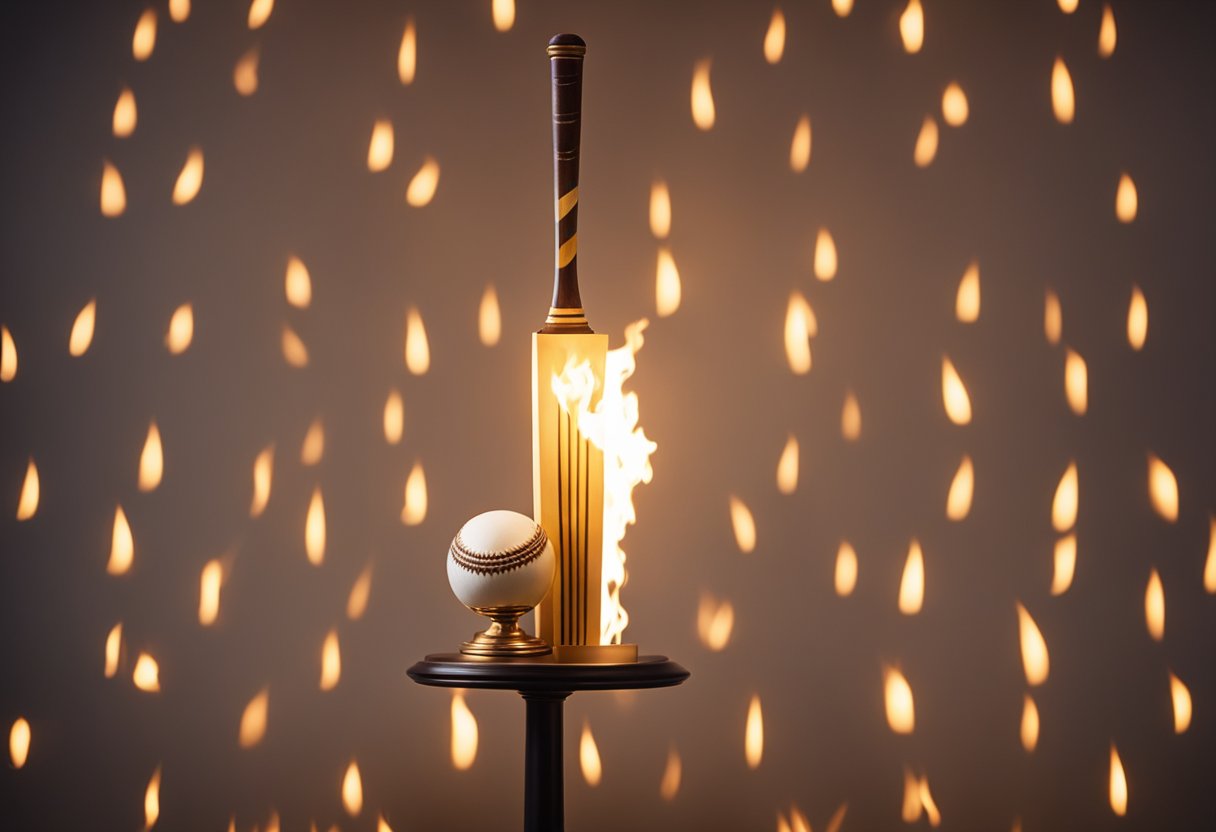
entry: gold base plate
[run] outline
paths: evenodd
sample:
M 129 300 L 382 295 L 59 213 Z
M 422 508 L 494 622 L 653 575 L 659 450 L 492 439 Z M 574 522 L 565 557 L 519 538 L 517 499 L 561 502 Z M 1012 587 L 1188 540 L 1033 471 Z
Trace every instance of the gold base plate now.
M 546 655 L 552 653 L 550 645 L 541 638 L 528 635 L 518 624 L 519 617 L 531 608 L 525 607 L 507 607 L 503 608 L 474 608 L 478 613 L 491 618 L 493 623 L 484 631 L 475 634 L 471 640 L 463 643 L 460 650 L 462 654 L 484 657 L 518 657 Z
M 636 644 L 614 644 L 612 645 L 557 645 L 553 648 L 554 658 L 558 663 L 581 664 L 627 664 L 636 663 L 638 658 L 638 648 Z

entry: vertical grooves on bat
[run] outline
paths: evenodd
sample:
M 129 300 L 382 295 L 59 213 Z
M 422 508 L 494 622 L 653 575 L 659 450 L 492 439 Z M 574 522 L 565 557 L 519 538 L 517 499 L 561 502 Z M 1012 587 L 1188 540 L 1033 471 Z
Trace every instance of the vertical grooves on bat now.
M 581 596 L 579 592 L 579 582 L 584 562 L 583 553 L 578 549 L 579 533 L 583 519 L 579 501 L 582 482 L 581 460 L 579 451 L 581 434 L 572 426 L 571 439 L 571 447 L 574 475 L 573 479 L 574 491 L 571 501 L 572 519 L 571 529 L 574 570 L 572 575 L 574 608 L 574 643 L 583 645 L 584 613 Z
M 584 555 L 581 581 L 584 639 L 583 644 L 598 643 L 598 638 L 592 641 L 593 634 L 598 634 L 598 622 L 589 622 L 588 603 L 588 575 L 589 545 L 588 547 L 590 509 L 589 504 L 590 478 L 587 476 L 583 491 L 583 505 L 581 513 L 583 520 L 583 528 L 582 550 Z M 580 444 L 580 449 L 585 461 L 584 466 L 590 466 L 588 440 L 584 439 Z
M 561 432 L 563 415 L 560 406 L 556 405 L 557 409 L 558 439 L 558 485 L 557 489 L 558 505 L 557 513 L 559 530 L 558 536 L 559 556 L 558 560 L 561 571 L 562 584 L 559 598 L 555 599 L 560 618 L 560 640 L 563 644 L 566 640 L 567 625 L 566 621 L 568 613 L 563 600 L 567 595 L 566 583 L 568 574 L 568 567 L 565 561 L 568 556 L 567 548 L 565 544 L 565 513 L 563 503 L 563 489 L 562 480 L 565 473 L 566 464 L 562 458 L 562 451 Z

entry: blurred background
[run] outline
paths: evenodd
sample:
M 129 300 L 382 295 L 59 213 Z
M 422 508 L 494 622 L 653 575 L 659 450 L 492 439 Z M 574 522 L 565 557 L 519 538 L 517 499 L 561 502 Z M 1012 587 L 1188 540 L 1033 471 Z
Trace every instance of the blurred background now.
M 1199 828 L 1216 820 L 1210 780 L 1216 764 L 1216 387 L 1216 61 L 1211 48 L 1216 7 L 1203 2 L 804 0 L 693 3 L 128 1 L 4 6 L 0 173 L 0 723 L 9 742 L 0 780 L 0 825 L 10 829 L 433 829 L 518 828 L 522 811 L 523 704 L 515 694 L 422 689 L 403 674 L 424 653 L 451 651 L 482 624 L 449 594 L 443 557 L 464 520 L 491 507 L 531 512 L 529 334 L 544 322 L 552 281 L 552 179 L 547 38 L 566 30 L 586 38 L 579 263 L 587 316 L 618 347 L 629 322 L 650 319 L 633 378 L 655 476 L 634 492 L 638 521 L 627 533 L 626 640 L 685 664 L 693 678 L 677 690 L 575 696 L 566 704 L 567 813 L 570 829 Z

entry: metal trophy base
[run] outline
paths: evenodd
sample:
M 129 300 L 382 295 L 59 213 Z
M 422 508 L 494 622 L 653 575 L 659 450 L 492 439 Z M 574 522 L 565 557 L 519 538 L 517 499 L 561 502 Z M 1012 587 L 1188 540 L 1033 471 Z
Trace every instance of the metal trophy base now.
M 559 645 L 553 646 L 553 654 L 557 662 L 569 664 L 621 664 L 636 663 L 638 659 L 638 649 L 636 644 L 591 645 Z
M 472 607 L 475 611 L 492 619 L 492 624 L 484 631 L 475 634 L 471 640 L 463 643 L 459 652 L 467 655 L 485 657 L 525 657 L 551 654 L 550 645 L 541 638 L 528 635 L 519 625 L 518 619 L 532 607 L 516 607 L 488 608 Z
M 689 671 L 663 656 L 642 656 L 631 662 L 607 663 L 566 663 L 551 655 L 533 658 L 493 659 L 457 654 L 433 654 L 409 668 L 406 675 L 419 684 L 442 687 L 517 690 L 526 702 L 524 832 L 564 832 L 563 721 L 563 703 L 568 696 L 577 691 L 639 689 L 677 686 L 689 678 Z

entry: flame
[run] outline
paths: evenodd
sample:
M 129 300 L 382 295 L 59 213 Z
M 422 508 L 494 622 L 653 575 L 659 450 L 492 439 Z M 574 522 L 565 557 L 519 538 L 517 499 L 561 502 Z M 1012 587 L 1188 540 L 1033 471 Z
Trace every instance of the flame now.
M 1127 810 L 1128 794 L 1128 785 L 1122 762 L 1115 746 L 1112 741 L 1110 750 L 1109 799 L 1112 810 L 1118 816 L 1124 816 Z
M 162 443 L 159 430 L 154 419 L 150 425 L 146 439 L 139 459 L 139 491 L 148 492 L 155 490 L 161 482 L 164 464 Z
M 793 289 L 788 302 L 784 333 L 787 360 L 793 373 L 803 375 L 809 372 L 813 364 L 809 338 L 817 332 L 817 320 L 808 302 L 801 292 Z
M 359 620 L 366 611 L 370 595 L 373 568 L 370 562 L 360 574 L 353 585 L 348 596 L 346 611 L 347 617 L 351 620 Z
M 832 0 L 832 7 L 838 17 L 843 18 L 847 17 L 852 11 L 854 0 Z
M 891 666 L 883 665 L 885 710 L 889 727 L 895 734 L 913 734 L 915 720 L 913 692 L 906 678 L 899 669 Z
M 839 597 L 848 597 L 855 590 L 858 574 L 858 561 L 856 553 L 852 545 L 847 541 L 841 541 L 836 554 L 834 579 L 836 592 Z
M 700 599 L 697 618 L 698 634 L 702 643 L 712 652 L 720 652 L 728 645 L 732 632 L 734 620 L 733 606 L 729 601 L 719 600 L 709 593 L 703 592 Z
M 10 382 L 15 378 L 18 366 L 18 356 L 14 340 L 7 326 L 0 326 L 0 382 Z
M 117 217 L 124 213 L 126 206 L 126 196 L 125 189 L 121 175 L 117 168 L 108 160 L 104 160 L 100 194 L 100 210 L 104 217 Z
M 1062 124 L 1071 124 L 1075 114 L 1075 99 L 1072 78 L 1062 58 L 1057 56 L 1053 66 L 1051 81 L 1051 96 L 1053 110 L 1056 120 Z
M 248 26 L 250 30 L 256 30 L 265 24 L 273 11 L 274 4 L 274 0 L 252 0 L 248 13 Z
M 1016 602 L 1019 624 L 1021 652 L 1026 679 L 1029 686 L 1036 686 L 1045 682 L 1049 674 L 1049 658 L 1046 644 L 1038 627 L 1029 613 L 1020 602 Z
M 1148 329 L 1148 310 L 1145 297 L 1138 285 L 1133 285 L 1132 293 L 1129 305 L 1127 319 L 1127 333 L 1128 341 L 1133 350 L 1138 351 L 1142 349 L 1146 340 Z
M 913 823 L 919 820 L 924 811 L 919 792 L 919 778 L 914 775 L 911 770 L 905 767 L 904 774 L 904 793 L 901 814 L 902 820 L 908 823 Z
M 790 815 L 789 824 L 790 832 L 811 832 L 811 828 L 808 820 L 806 816 L 799 808 L 796 804 L 792 804 L 790 810 Z
M 779 7 L 774 9 L 764 40 L 763 48 L 766 61 L 771 65 L 777 64 L 782 58 L 785 46 L 786 28 L 784 16 Z
M 971 457 L 965 454 L 952 480 L 947 497 L 946 516 L 953 521 L 960 521 L 966 518 L 969 513 L 972 503 L 974 487 L 974 469 Z
M 185 303 L 174 309 L 165 338 L 165 344 L 170 353 L 174 355 L 182 354 L 190 346 L 193 337 L 194 321 L 192 304 Z
M 859 402 L 853 391 L 849 390 L 846 394 L 842 408 L 841 423 L 841 432 L 844 439 L 850 442 L 855 442 L 861 437 L 862 420 Z
M 356 761 L 352 759 L 345 772 L 342 782 L 341 791 L 343 804 L 346 811 L 352 817 L 358 816 L 362 810 L 363 804 L 363 793 L 360 772 Z
M 1160 642 L 1164 639 L 1165 621 L 1165 602 L 1163 586 L 1159 573 L 1156 568 L 1152 568 L 1146 588 L 1144 605 L 1146 624 L 1149 633 L 1153 640 Z
M 763 718 L 760 699 L 758 695 L 753 695 L 750 701 L 746 720 L 744 748 L 746 762 L 749 768 L 753 770 L 758 768 L 762 760 L 764 740 Z
M 1034 751 L 1037 745 L 1040 728 L 1040 721 L 1037 706 L 1030 694 L 1025 694 L 1023 708 L 1020 731 L 1022 745 L 1026 752 L 1030 753 Z
M 322 650 L 322 666 L 319 686 L 322 691 L 329 691 L 334 689 L 340 680 L 341 672 L 341 662 L 339 641 L 336 629 L 331 629 L 327 634 L 324 640 Z
M 968 266 L 959 283 L 956 295 L 956 317 L 960 322 L 967 323 L 975 322 L 979 318 L 981 304 L 980 281 L 980 274 L 978 262 L 973 260 Z
M 269 688 L 262 688 L 247 704 L 243 711 L 240 722 L 238 738 L 240 747 L 245 748 L 251 748 L 259 744 L 264 737 L 267 724 Z
M 909 54 L 918 53 L 922 47 L 924 39 L 924 15 L 920 0 L 910 0 L 899 18 L 899 29 L 905 51 Z
M 319 566 L 323 563 L 326 543 L 326 526 L 324 506 L 321 488 L 317 485 L 312 495 L 307 512 L 305 528 L 305 539 L 307 558 L 312 565 Z
M 417 59 L 416 24 L 412 15 L 407 19 L 398 53 L 397 71 L 400 82 L 404 85 L 410 85 L 414 80 L 416 75 Z
M 602 765 L 597 746 L 588 723 L 585 719 L 581 735 L 579 749 L 580 766 L 584 780 L 589 786 L 594 787 L 598 786 L 602 778 Z
M 670 232 L 672 217 L 672 208 L 667 184 L 662 180 L 656 180 L 652 185 L 651 189 L 649 207 L 649 221 L 651 230 L 656 239 L 666 239 Z
M 104 653 L 105 659 L 104 672 L 105 678 L 113 678 L 117 674 L 121 655 L 122 639 L 122 623 L 116 623 L 109 632 L 106 639 Z
M 795 436 L 790 433 L 778 463 L 776 476 L 778 491 L 785 495 L 793 494 L 797 488 L 799 472 L 799 445 Z
M 940 813 L 932 796 L 928 785 L 927 775 L 920 777 L 918 788 L 918 793 L 921 804 L 931 827 L 935 828 L 940 825 L 941 821 Z
M 672 801 L 677 796 L 681 784 L 682 772 L 682 762 L 680 756 L 674 746 L 670 748 L 660 785 L 660 796 L 667 801 Z
M 149 654 L 145 652 L 140 652 L 135 663 L 132 676 L 135 687 L 144 692 L 160 692 L 159 673 L 159 667 L 157 661 Z
M 1051 590 L 1052 595 L 1057 596 L 1061 595 L 1069 589 L 1074 577 L 1077 552 L 1077 541 L 1075 532 L 1059 539 L 1055 545 L 1053 563 L 1053 576 Z
M 1138 208 L 1138 199 L 1136 187 L 1129 174 L 1122 173 L 1117 187 L 1116 200 L 1116 216 L 1121 223 L 1130 223 L 1135 220 Z
M 756 530 L 753 516 L 748 507 L 737 497 L 731 494 L 729 503 L 732 526 L 736 542 L 741 552 L 745 554 L 751 553 L 754 549 L 756 544 Z
M 273 444 L 262 450 L 255 459 L 253 470 L 253 492 L 250 510 L 250 517 L 257 518 L 263 513 L 270 497 L 273 469 Z
M 143 12 L 137 22 L 132 39 L 132 54 L 136 61 L 146 61 L 151 55 L 155 46 L 157 25 L 157 18 L 155 10 L 149 8 Z
M 252 96 L 257 91 L 259 82 L 258 74 L 259 54 L 259 48 L 255 46 L 245 53 L 234 66 L 233 75 L 233 84 L 239 95 L 246 97 Z
M 476 719 L 466 704 L 463 691 L 458 690 L 453 693 L 451 708 L 451 758 L 453 766 L 460 771 L 468 770 L 473 764 L 476 758 L 478 746 L 478 727 Z
M 1192 716 L 1192 699 L 1187 686 L 1171 671 L 1169 675 L 1171 696 L 1173 710 L 1174 728 L 1176 734 L 1184 734 L 1189 728 Z
M 263 832 L 281 832 L 280 819 L 277 811 L 272 810 Z
M 492 347 L 498 344 L 501 336 L 501 315 L 498 297 L 493 284 L 488 284 L 485 289 L 480 303 L 478 319 L 479 339 L 484 346 Z
M 936 121 L 930 116 L 926 115 L 917 137 L 914 149 L 914 162 L 918 168 L 927 168 L 934 160 L 938 148 L 939 132 Z
M 376 832 L 393 832 L 391 827 L 382 815 L 378 816 Z
M 1209 518 L 1210 525 L 1209 534 L 1209 543 L 1204 572 L 1204 588 L 1210 594 L 1216 594 L 1216 514 Z
M 217 620 L 220 602 L 220 592 L 223 580 L 223 567 L 220 559 L 213 559 L 204 566 L 200 576 L 200 596 L 198 614 L 199 621 L 202 626 L 210 626 Z
M 313 420 L 306 432 L 301 448 L 301 463 L 306 466 L 313 466 L 320 462 L 324 453 L 324 430 L 322 421 L 318 418 Z
M 94 334 L 96 314 L 96 300 L 92 299 L 80 311 L 74 321 L 69 338 L 69 354 L 74 357 L 79 357 L 85 354 L 91 345 Z
M 953 424 L 964 425 L 970 423 L 972 415 L 970 398 L 962 380 L 949 358 L 943 355 L 942 364 L 942 393 L 944 406 L 948 417 Z
M 135 130 L 137 123 L 137 110 L 136 101 L 133 91 L 128 87 L 124 87 L 117 100 L 112 114 L 112 131 L 114 136 L 118 138 L 129 137 Z
M 1062 334 L 1062 311 L 1059 299 L 1055 292 L 1049 289 L 1045 293 L 1044 320 L 1044 331 L 1047 342 L 1052 345 L 1059 344 Z
M 302 368 L 308 366 L 309 358 L 307 348 L 301 339 L 290 326 L 285 323 L 282 330 L 281 341 L 281 347 L 284 358 L 291 367 Z
M 134 549 L 132 533 L 124 511 L 119 504 L 116 509 L 112 533 L 112 545 L 107 566 L 107 572 L 112 575 L 123 575 L 130 569 L 133 559 Z
M 197 147 L 192 147 L 175 183 L 172 200 L 175 205 L 184 205 L 192 201 L 197 195 L 202 185 L 204 173 L 204 157 L 201 149 Z
M 947 125 L 954 127 L 959 127 L 966 123 L 969 115 L 969 104 L 965 93 L 957 82 L 951 82 L 944 91 L 941 103 L 943 118 Z
M 1057 0 L 1060 10 L 1066 14 L 1071 14 L 1076 11 L 1080 0 Z
M 1053 499 L 1052 508 L 1052 518 L 1053 526 L 1058 533 L 1065 533 L 1072 529 L 1075 524 L 1078 510 L 1079 498 L 1078 475 L 1076 462 L 1072 460 L 1058 483 Z
M 403 437 L 404 425 L 404 418 L 403 401 L 400 393 L 395 389 L 390 391 L 384 405 L 383 416 L 383 430 L 386 441 L 390 444 L 398 444 Z
M 830 818 L 825 828 L 825 832 L 839 832 L 847 813 L 848 803 L 842 803 L 833 814 Z
M 820 228 L 816 238 L 813 262 L 813 270 L 816 277 L 822 281 L 830 281 L 836 276 L 838 264 L 837 250 L 833 239 L 829 231 L 825 228 Z
M 151 830 L 158 820 L 160 812 L 160 801 L 159 796 L 161 780 L 161 769 L 159 765 L 151 777 L 147 785 L 144 798 L 145 830 Z
M 440 175 L 440 165 L 432 156 L 426 156 L 422 165 L 412 178 L 407 188 L 406 197 L 407 203 L 414 207 L 423 207 L 429 204 L 434 197 L 438 186 Z
M 306 308 L 311 304 L 312 292 L 310 275 L 306 265 L 294 254 L 289 256 L 285 274 L 285 293 L 288 303 L 298 308 Z
M 381 172 L 388 168 L 392 161 L 394 146 L 394 140 L 393 125 L 389 119 L 377 119 L 374 124 L 369 144 L 367 159 L 367 167 L 370 172 Z
M 28 462 L 27 469 L 20 493 L 18 505 L 16 512 L 16 520 L 23 521 L 34 517 L 38 508 L 40 492 L 40 484 L 38 471 L 32 456 Z
M 906 615 L 914 615 L 920 612 L 923 605 L 925 584 L 924 557 L 919 542 L 913 537 L 910 545 L 901 579 L 899 594 L 899 610 Z
M 675 313 L 679 308 L 681 297 L 681 285 L 679 273 L 669 248 L 665 246 L 659 248 L 656 272 L 656 310 L 659 317 L 667 317 Z
M 415 375 L 423 375 L 428 371 L 430 363 L 430 354 L 428 340 L 423 320 L 417 308 L 411 306 L 407 312 L 405 347 L 405 362 L 408 370 Z
M 705 131 L 712 129 L 715 121 L 715 108 L 710 81 L 711 59 L 702 59 L 695 64 L 691 90 L 691 105 L 693 120 L 698 129 Z
M 1177 481 L 1171 469 L 1155 454 L 1148 453 L 1148 486 L 1150 499 L 1154 509 L 1160 517 L 1171 523 L 1177 521 L 1179 510 L 1179 499 Z
M 808 115 L 804 113 L 797 122 L 790 147 L 789 163 L 792 171 L 798 173 L 805 171 L 808 167 L 812 151 L 812 138 L 811 123 Z
M 190 0 L 169 0 L 168 8 L 170 17 L 175 23 L 181 23 L 186 21 L 190 15 L 191 7 Z
M 10 758 L 15 769 L 21 769 L 27 760 L 31 741 L 31 730 L 28 721 L 23 717 L 18 717 L 11 726 L 9 741 Z
M 428 496 L 424 469 L 420 460 L 416 460 L 407 478 L 404 493 L 404 504 L 401 514 L 401 522 L 408 526 L 420 525 L 425 519 L 428 507 Z
M 510 30 L 514 24 L 515 16 L 515 4 L 514 0 L 492 0 L 492 16 L 495 29 L 500 32 L 505 32 Z
M 1103 9 L 1098 40 L 1098 52 L 1101 58 L 1109 58 L 1115 51 L 1117 40 L 1117 32 L 1115 20 L 1111 7 L 1108 3 L 1103 5 Z
M 1087 409 L 1087 365 L 1083 358 L 1069 347 L 1066 351 L 1065 372 L 1065 390 L 1067 400 L 1072 411 L 1078 416 L 1086 414 Z

